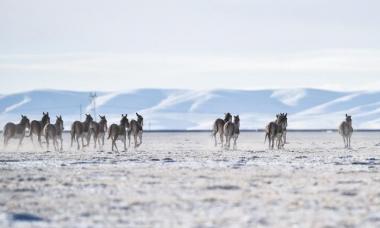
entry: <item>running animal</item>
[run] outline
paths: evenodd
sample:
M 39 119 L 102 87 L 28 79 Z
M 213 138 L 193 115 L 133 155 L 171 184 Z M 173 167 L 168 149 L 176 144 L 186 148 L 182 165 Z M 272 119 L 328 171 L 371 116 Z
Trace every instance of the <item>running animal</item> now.
M 338 130 L 339 134 L 343 137 L 343 140 L 345 148 L 351 148 L 351 137 L 353 133 L 352 121 L 352 117 L 346 114 L 346 120 L 341 123 Z
M 43 135 L 43 131 L 44 127 L 48 124 L 50 124 L 50 119 L 48 111 L 47 113 L 43 112 L 43 116 L 41 120 L 42 121 L 33 120 L 31 123 L 29 138 L 30 136 L 33 143 L 33 135 L 37 135 L 38 141 L 40 146 L 42 147 L 41 136 Z
M 223 148 L 224 142 L 223 143 L 224 131 L 224 126 L 228 121 L 232 121 L 232 115 L 229 113 L 225 113 L 225 115 L 224 119 L 220 119 L 215 120 L 213 127 L 213 131 L 212 135 L 214 139 L 215 143 L 215 147 L 217 146 L 217 142 L 216 135 L 219 133 L 221 144 Z
M 64 125 L 63 121 L 62 116 L 57 116 L 57 118 L 55 124 L 46 124 L 43 130 L 43 134 L 44 134 L 47 145 L 47 151 L 49 151 L 50 138 L 52 140 L 55 151 L 63 151 L 63 139 L 62 134 L 64 129 Z M 59 148 L 58 142 L 58 138 L 60 141 L 60 146 Z
M 226 139 L 226 143 L 225 147 L 228 149 L 230 149 L 230 143 L 232 138 L 234 140 L 233 149 L 236 150 L 237 148 L 237 140 L 239 136 L 240 132 L 240 120 L 239 115 L 235 116 L 234 115 L 234 119 L 233 123 L 230 119 L 224 126 L 224 132 Z
M 137 113 L 136 112 L 137 120 L 132 120 L 130 121 L 130 125 L 128 129 L 128 133 L 129 147 L 131 142 L 130 137 L 132 134 L 134 138 L 134 148 L 135 148 L 139 147 L 142 143 L 143 125 L 143 117 Z M 137 136 L 138 137 L 140 142 L 138 144 L 137 140 Z
M 123 142 L 124 146 L 124 151 L 127 151 L 126 142 L 127 133 L 126 128 L 129 128 L 129 122 L 127 118 L 127 113 L 126 115 L 122 115 L 122 117 L 119 125 L 115 124 L 112 124 L 109 129 L 109 133 L 108 138 L 112 140 L 112 151 L 114 151 L 114 147 L 115 147 L 117 152 L 118 152 L 118 149 L 116 143 L 117 140 L 121 140 Z
M 92 116 L 90 114 L 86 114 L 86 118 L 84 122 L 76 121 L 72 124 L 70 133 L 71 135 L 71 148 L 75 139 L 77 142 L 77 147 L 78 151 L 80 149 L 79 138 L 81 138 L 82 144 L 82 148 L 83 148 L 89 144 L 90 134 L 90 130 L 89 132 L 90 126 L 89 128 L 90 124 L 93 120 Z M 84 145 L 84 137 L 86 137 L 87 143 L 88 144 Z
M 100 116 L 99 114 L 100 120 L 99 122 L 92 121 L 90 124 L 90 133 L 93 137 L 94 141 L 94 148 L 96 148 L 98 142 L 98 144 L 101 149 L 104 145 L 105 135 L 108 129 L 107 124 L 107 120 L 105 116 Z
M 4 144 L 4 148 L 6 148 L 8 146 L 9 140 L 13 138 L 18 139 L 19 139 L 19 143 L 17 149 L 21 146 L 26 133 L 26 128 L 30 129 L 30 122 L 28 118 L 26 116 L 22 115 L 21 116 L 21 120 L 19 124 L 15 124 L 10 122 L 5 125 L 3 132 Z
M 265 141 L 265 143 L 268 138 L 269 140 L 269 149 L 274 149 L 275 141 L 276 140 L 278 150 L 284 146 L 283 141 L 283 137 L 284 129 L 286 129 L 287 117 L 287 115 L 283 114 L 279 114 L 275 116 L 277 117 L 276 121 L 271 122 L 266 126 L 266 130 Z

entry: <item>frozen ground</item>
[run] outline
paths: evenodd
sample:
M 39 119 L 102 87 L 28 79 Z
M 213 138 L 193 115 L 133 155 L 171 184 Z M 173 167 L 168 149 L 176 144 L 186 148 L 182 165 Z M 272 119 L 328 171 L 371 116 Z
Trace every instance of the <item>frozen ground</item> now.
M 284 151 L 267 151 L 263 145 L 264 133 L 241 133 L 238 151 L 224 151 L 213 147 L 209 133 L 144 133 L 144 145 L 136 151 L 132 149 L 127 152 L 113 153 L 109 152 L 111 144 L 107 143 L 105 152 L 100 152 L 89 149 L 85 151 L 68 150 L 68 141 L 66 137 L 64 152 L 47 152 L 34 149 L 28 139 L 26 145 L 17 152 L 12 148 L 0 152 L 0 227 L 22 227 L 26 226 L 45 227 L 255 227 L 364 227 L 380 227 L 380 133 L 355 133 L 352 150 L 341 149 L 343 143 L 336 133 L 289 133 L 289 144 Z

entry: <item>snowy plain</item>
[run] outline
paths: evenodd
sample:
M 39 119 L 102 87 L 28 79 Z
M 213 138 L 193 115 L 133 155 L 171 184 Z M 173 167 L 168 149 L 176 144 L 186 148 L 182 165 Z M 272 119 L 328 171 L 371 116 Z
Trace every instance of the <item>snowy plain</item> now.
M 20 150 L 16 152 L 14 144 L 6 150 L 0 150 L 0 227 L 380 227 L 380 133 L 354 133 L 352 150 L 342 149 L 342 140 L 335 132 L 331 133 L 320 132 L 316 133 L 288 132 L 289 143 L 284 150 L 268 150 L 264 144 L 264 133 L 254 133 L 242 132 L 238 142 L 238 151 L 229 151 L 214 147 L 210 133 L 149 133 L 145 132 L 143 145 L 135 151 L 132 147 L 126 152 L 111 152 L 108 140 L 103 151 L 95 150 L 91 147 L 81 151 L 70 149 L 68 135 L 65 135 L 64 152 L 47 152 L 33 146 L 28 138 Z

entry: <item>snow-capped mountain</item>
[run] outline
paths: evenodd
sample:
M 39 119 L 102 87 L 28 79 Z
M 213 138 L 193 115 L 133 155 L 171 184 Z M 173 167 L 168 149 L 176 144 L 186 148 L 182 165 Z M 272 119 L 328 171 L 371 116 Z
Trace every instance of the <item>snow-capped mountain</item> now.
M 99 92 L 95 102 L 97 114 L 107 115 L 109 123 L 118 122 L 121 114 L 128 114 L 129 119 L 135 118 L 135 112 L 143 113 L 144 117 L 145 129 L 210 129 L 214 120 L 227 112 L 241 115 L 241 129 L 262 129 L 267 122 L 274 119 L 276 113 L 283 112 L 289 113 L 289 129 L 327 129 L 336 128 L 344 118 L 345 113 L 353 114 L 353 123 L 355 128 L 366 129 L 380 129 L 380 92 L 340 92 L 312 89 L 266 90 L 223 90 L 201 91 L 166 89 L 141 89 L 133 91 L 111 92 Z M 18 122 L 20 114 L 25 114 L 31 119 L 40 119 L 43 111 L 49 111 L 54 122 L 55 115 L 61 114 L 65 120 L 66 130 L 73 120 L 80 120 L 80 113 L 93 113 L 92 104 L 88 92 L 83 92 L 48 90 L 40 90 L 0 96 L 0 123 L 4 125 L 8 121 Z

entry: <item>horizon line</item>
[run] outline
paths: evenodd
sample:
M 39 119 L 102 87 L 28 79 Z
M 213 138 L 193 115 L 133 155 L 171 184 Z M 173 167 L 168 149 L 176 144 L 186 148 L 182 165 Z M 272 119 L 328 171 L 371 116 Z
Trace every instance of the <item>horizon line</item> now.
M 250 89 L 244 88 L 222 88 L 202 89 L 182 88 L 176 87 L 178 88 L 172 87 L 137 87 L 132 89 L 118 90 L 88 90 L 70 89 L 64 88 L 60 89 L 50 88 L 37 88 L 28 90 L 24 90 L 7 93 L 0 94 L 1 95 L 5 96 L 22 94 L 23 93 L 37 92 L 44 91 L 76 92 L 81 93 L 79 92 L 87 93 L 96 92 L 100 93 L 131 92 L 143 90 L 174 90 L 195 91 L 252 91 L 265 91 L 298 90 L 314 90 L 325 91 L 345 93 L 352 92 L 380 92 L 380 89 L 355 90 L 334 89 L 330 89 L 317 87 L 307 87 L 279 88 L 275 87 L 269 88 L 254 88 Z

